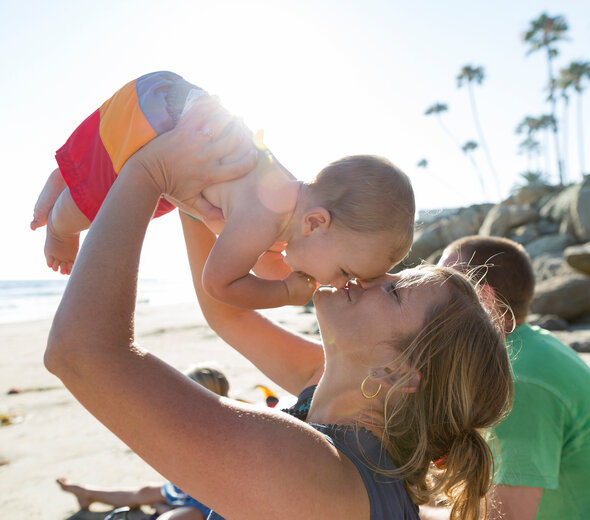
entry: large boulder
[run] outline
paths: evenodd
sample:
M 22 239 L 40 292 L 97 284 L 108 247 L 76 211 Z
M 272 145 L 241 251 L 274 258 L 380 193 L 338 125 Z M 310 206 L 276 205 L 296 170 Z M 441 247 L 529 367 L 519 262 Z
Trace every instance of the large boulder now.
M 588 175 L 581 184 L 577 186 L 577 189 L 574 193 L 573 199 L 570 208 L 570 214 L 572 221 L 575 235 L 580 243 L 590 241 L 590 175 Z
M 575 275 L 579 273 L 569 265 L 563 257 L 563 253 L 559 251 L 560 252 L 544 253 L 532 259 L 533 270 L 535 274 L 536 283 L 555 277 Z
M 555 192 L 555 187 L 541 183 L 530 183 L 532 184 L 527 184 L 517 189 L 512 196 L 511 200 L 514 204 L 521 205 L 537 204 L 541 200 L 548 194 Z
M 575 240 L 570 235 L 564 234 L 556 234 L 550 235 L 542 236 L 532 241 L 525 246 L 527 253 L 533 258 L 545 253 L 558 252 L 562 252 L 566 247 L 575 243 Z
M 590 242 L 587 243 L 566 248 L 564 255 L 566 262 L 575 269 L 584 273 L 590 276 Z
M 523 245 L 527 244 L 538 238 L 540 233 L 538 227 L 536 223 L 532 222 L 533 223 L 526 224 L 513 229 L 513 234 L 508 238 Z
M 550 198 L 541 208 L 539 213 L 541 217 L 550 219 L 556 222 L 561 222 L 566 215 L 570 212 L 570 208 L 578 189 L 578 185 L 573 185 L 564 189 L 556 195 Z
M 556 315 L 549 314 L 545 315 L 533 314 L 528 314 L 526 321 L 531 325 L 536 325 L 544 329 L 553 331 L 558 330 L 567 330 L 569 325 L 567 321 L 560 317 Z
M 465 212 L 466 221 L 461 214 L 456 214 L 449 218 L 445 218 L 437 222 L 431 224 L 423 230 L 417 232 L 410 252 L 404 261 L 404 265 L 409 267 L 417 265 L 426 260 L 435 252 L 443 248 L 456 239 L 477 233 L 477 216 L 471 212 Z
M 561 231 L 559 223 L 546 218 L 541 218 L 536 224 L 540 235 L 548 235 L 555 234 Z
M 551 278 L 537 284 L 532 302 L 530 308 L 533 313 L 542 314 L 553 314 L 570 321 L 590 311 L 590 278 L 583 275 L 570 275 Z
M 538 219 L 538 214 L 535 209 L 527 205 L 497 205 L 491 209 L 485 218 L 479 230 L 479 234 L 485 236 L 507 236 L 509 230 L 518 226 L 534 221 Z

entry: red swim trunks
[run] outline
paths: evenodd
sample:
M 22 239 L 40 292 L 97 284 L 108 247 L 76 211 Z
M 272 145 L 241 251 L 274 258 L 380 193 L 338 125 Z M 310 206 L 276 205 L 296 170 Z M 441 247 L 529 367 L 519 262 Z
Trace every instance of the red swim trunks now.
M 174 73 L 168 72 L 155 72 L 141 77 L 126 84 L 83 122 L 56 153 L 56 160 L 74 201 L 88 219 L 93 220 L 116 177 L 129 157 L 153 138 L 174 128 L 182 112 L 187 94 L 192 89 L 201 90 Z M 174 209 L 173 205 L 162 199 L 154 215 L 158 217 Z

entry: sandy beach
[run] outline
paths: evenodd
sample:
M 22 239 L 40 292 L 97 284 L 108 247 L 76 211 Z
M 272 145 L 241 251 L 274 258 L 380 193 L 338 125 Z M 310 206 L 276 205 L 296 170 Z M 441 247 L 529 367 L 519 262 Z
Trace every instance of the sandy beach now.
M 36 520 L 67 520 L 80 509 L 72 495 L 62 492 L 55 482 L 55 478 L 65 476 L 75 481 L 113 487 L 132 487 L 150 481 L 160 481 L 161 477 L 83 409 L 63 387 L 59 380 L 45 370 L 41 361 L 51 320 L 0 325 L 0 414 L 6 414 L 14 424 L 0 427 L 0 510 L 5 518 Z M 161 307 L 139 306 L 137 314 L 138 339 L 143 346 L 182 371 L 193 363 L 213 361 L 229 376 L 231 396 L 259 402 L 264 396 L 253 386 L 263 383 L 284 398 L 289 395 L 274 385 L 246 360 L 218 338 L 207 326 L 195 304 L 175 304 Z M 269 311 L 271 317 L 297 332 L 313 334 L 316 330 L 314 314 L 293 306 Z M 7 395 L 10 388 L 20 389 L 20 393 Z M 586 362 L 590 364 L 590 354 L 581 354 Z
M 51 320 L 0 325 L 0 414 L 6 414 L 14 424 L 0 427 L 0 510 L 5 518 L 36 520 L 66 520 L 80 509 L 72 495 L 61 492 L 54 478 L 65 476 L 75 481 L 113 487 L 130 487 L 150 481 L 160 481 L 161 477 L 81 407 L 57 379 L 46 371 L 41 361 Z M 162 307 L 140 306 L 137 313 L 137 332 L 139 343 L 181 371 L 195 363 L 215 361 L 230 380 L 230 396 L 258 402 L 263 400 L 263 394 L 254 388 L 256 384 L 265 384 L 281 397 L 288 397 L 287 393 L 269 381 L 252 365 L 218 338 L 207 326 L 196 304 L 175 304 Z M 315 330 L 315 316 L 292 306 L 268 312 L 274 319 L 296 331 L 304 333 Z M 21 393 L 8 395 L 10 388 L 20 389 Z

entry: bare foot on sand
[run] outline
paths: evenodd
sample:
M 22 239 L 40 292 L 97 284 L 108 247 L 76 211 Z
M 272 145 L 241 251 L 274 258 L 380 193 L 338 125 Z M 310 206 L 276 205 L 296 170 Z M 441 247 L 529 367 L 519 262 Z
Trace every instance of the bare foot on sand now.
M 45 225 L 46 224 L 51 210 L 62 191 L 67 187 L 59 169 L 55 169 L 50 175 L 35 205 L 33 215 L 33 219 L 30 224 L 31 229 L 34 230 Z
M 90 224 L 89 219 L 79 210 L 71 196 L 68 187 L 61 192 L 49 213 L 47 221 L 47 231 L 44 251 L 48 267 L 63 274 L 70 274 L 79 248 L 79 240 L 80 232 L 88 228 Z
M 78 501 L 80 509 L 88 509 L 92 502 L 93 502 L 90 495 L 89 491 L 82 487 L 74 484 L 66 478 L 60 478 L 55 480 L 64 492 L 65 491 L 74 494 Z

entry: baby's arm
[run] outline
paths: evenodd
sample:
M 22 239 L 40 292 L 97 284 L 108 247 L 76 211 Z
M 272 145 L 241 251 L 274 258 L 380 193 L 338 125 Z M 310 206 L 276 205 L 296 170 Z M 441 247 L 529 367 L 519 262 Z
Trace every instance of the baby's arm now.
M 286 305 L 302 305 L 308 302 L 316 287 L 315 282 L 295 273 L 290 274 L 289 280 L 266 280 L 249 273 L 257 261 L 259 256 L 272 246 L 278 233 L 277 223 L 267 215 L 261 215 L 254 212 L 239 211 L 231 215 L 210 253 L 203 274 L 203 286 L 209 294 L 220 301 L 242 308 L 268 308 Z

